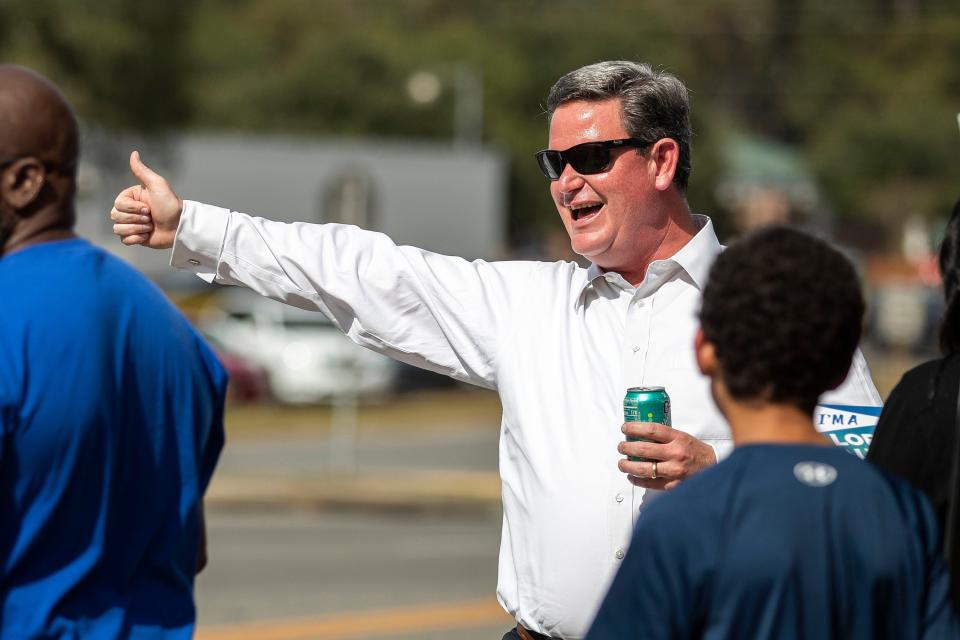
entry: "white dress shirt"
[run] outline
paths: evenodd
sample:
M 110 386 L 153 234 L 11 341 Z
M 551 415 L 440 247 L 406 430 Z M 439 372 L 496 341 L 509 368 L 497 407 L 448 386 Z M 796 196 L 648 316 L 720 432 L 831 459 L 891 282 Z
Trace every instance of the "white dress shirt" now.
M 710 398 L 707 379 L 697 371 L 693 347 L 701 291 L 712 262 L 721 249 L 709 218 L 696 216 L 701 231 L 670 259 L 652 262 L 642 283 L 635 288 L 619 275 L 566 262 L 473 262 L 395 244 L 385 235 L 339 224 L 280 223 L 187 200 L 170 262 L 214 282 L 244 285 L 264 295 L 305 309 L 320 310 L 354 341 L 388 356 L 499 392 L 503 408 L 499 456 L 504 511 L 497 592 L 501 604 L 526 628 L 561 638 L 582 638 L 628 546 L 635 518 L 655 492 L 635 488 L 617 468 L 625 391 L 631 386 L 663 385 L 671 397 L 673 425 L 712 445 L 721 458 L 732 448 L 729 430 Z M 831 400 L 845 405 L 877 405 L 881 402 L 859 351 L 847 381 Z

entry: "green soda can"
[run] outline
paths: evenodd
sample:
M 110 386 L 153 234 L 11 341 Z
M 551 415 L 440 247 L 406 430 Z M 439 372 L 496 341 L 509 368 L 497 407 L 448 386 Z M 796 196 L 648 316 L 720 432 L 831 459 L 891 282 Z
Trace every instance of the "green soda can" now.
M 624 415 L 624 422 L 651 422 L 671 426 L 671 416 L 670 399 L 663 386 L 651 386 L 649 387 L 633 387 L 628 389 L 623 403 Z M 627 441 L 634 441 L 657 442 L 648 438 L 628 436 Z M 627 457 L 632 461 L 654 462 L 654 459 L 631 456 Z

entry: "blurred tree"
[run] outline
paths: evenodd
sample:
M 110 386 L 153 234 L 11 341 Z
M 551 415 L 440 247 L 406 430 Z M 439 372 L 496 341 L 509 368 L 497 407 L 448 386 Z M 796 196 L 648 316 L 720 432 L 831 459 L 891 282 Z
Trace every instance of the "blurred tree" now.
M 188 0 L 168 0 L 162 3 L 135 0 L 7 0 L 0 15 L 0 33 L 4 34 L 2 52 L 5 58 L 31 65 L 48 74 L 65 89 L 83 119 L 110 127 L 156 133 L 187 124 L 191 106 L 187 92 L 190 81 L 189 51 L 184 46 L 193 4 Z
M 832 4 L 797 0 L 653 0 L 643 3 L 565 0 L 177 0 L 150 3 L 145 0 L 8 0 L 0 5 L 0 54 L 39 67 L 64 85 L 86 119 L 104 125 L 150 132 L 185 125 L 199 128 L 451 140 L 455 133 L 453 70 L 466 66 L 483 82 L 483 140 L 502 149 L 510 159 L 510 229 L 515 239 L 534 238 L 557 226 L 556 215 L 532 156 L 548 139 L 543 103 L 553 81 L 569 69 L 607 58 L 643 59 L 677 73 L 691 87 L 695 133 L 690 198 L 693 208 L 724 220 L 713 190 L 723 156 L 718 152 L 729 131 L 743 130 L 796 146 L 816 170 L 832 207 L 841 216 L 896 223 L 906 211 L 938 216 L 956 195 L 960 158 L 955 117 L 960 98 L 960 8 L 954 0 L 850 0 Z M 425 105 L 412 102 L 405 87 L 417 71 L 433 72 L 442 82 L 438 97 Z
M 808 37 L 811 61 L 819 59 L 823 77 L 817 78 L 808 72 L 807 91 L 813 98 L 789 115 L 807 124 L 807 151 L 834 202 L 845 213 L 894 226 L 911 214 L 942 216 L 957 195 L 960 172 L 960 139 L 955 116 L 960 109 L 960 70 L 955 63 L 960 52 L 960 18 L 955 5 L 913 2 L 860 2 L 859 20 L 831 24 L 834 33 Z
M 960 108 L 960 68 L 954 62 L 960 52 L 960 6 L 953 2 L 922 0 L 848 0 L 838 3 L 817 3 L 800 0 L 721 0 L 689 3 L 682 14 L 671 9 L 664 13 L 672 30 L 688 44 L 694 69 L 681 62 L 681 70 L 708 106 L 706 115 L 716 127 L 720 122 L 795 145 L 802 150 L 824 186 L 830 205 L 841 218 L 871 219 L 894 230 L 907 213 L 938 217 L 956 197 L 960 158 L 956 113 Z

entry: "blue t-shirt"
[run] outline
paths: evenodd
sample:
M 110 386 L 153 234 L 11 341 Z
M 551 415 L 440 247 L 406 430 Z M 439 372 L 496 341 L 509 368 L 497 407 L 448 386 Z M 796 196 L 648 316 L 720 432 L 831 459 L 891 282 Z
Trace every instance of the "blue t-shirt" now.
M 930 505 L 919 492 L 840 449 L 827 446 L 769 444 L 740 446 L 723 462 L 686 481 L 675 490 L 656 499 L 639 517 L 632 544 L 588 635 L 588 640 L 669 639 L 872 640 L 956 637 L 956 623 L 949 605 L 947 574 L 940 556 L 938 527 Z
M 193 583 L 197 563 L 202 499 L 223 444 L 223 409 L 226 375 L 214 354 L 158 289 L 125 263 L 80 238 L 32 246 L 0 259 L 0 638 L 190 638 L 194 626 Z

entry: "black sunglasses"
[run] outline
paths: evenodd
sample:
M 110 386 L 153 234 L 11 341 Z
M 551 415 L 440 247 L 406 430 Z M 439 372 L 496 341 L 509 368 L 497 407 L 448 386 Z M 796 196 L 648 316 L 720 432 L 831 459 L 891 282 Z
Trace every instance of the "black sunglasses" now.
M 649 147 L 653 142 L 632 138 L 622 139 L 583 143 L 562 151 L 546 149 L 536 152 L 536 158 L 539 166 L 544 175 L 552 181 L 558 180 L 565 166 L 569 163 L 578 173 L 586 175 L 599 173 L 607 169 L 611 159 L 611 149 L 631 147 Z

